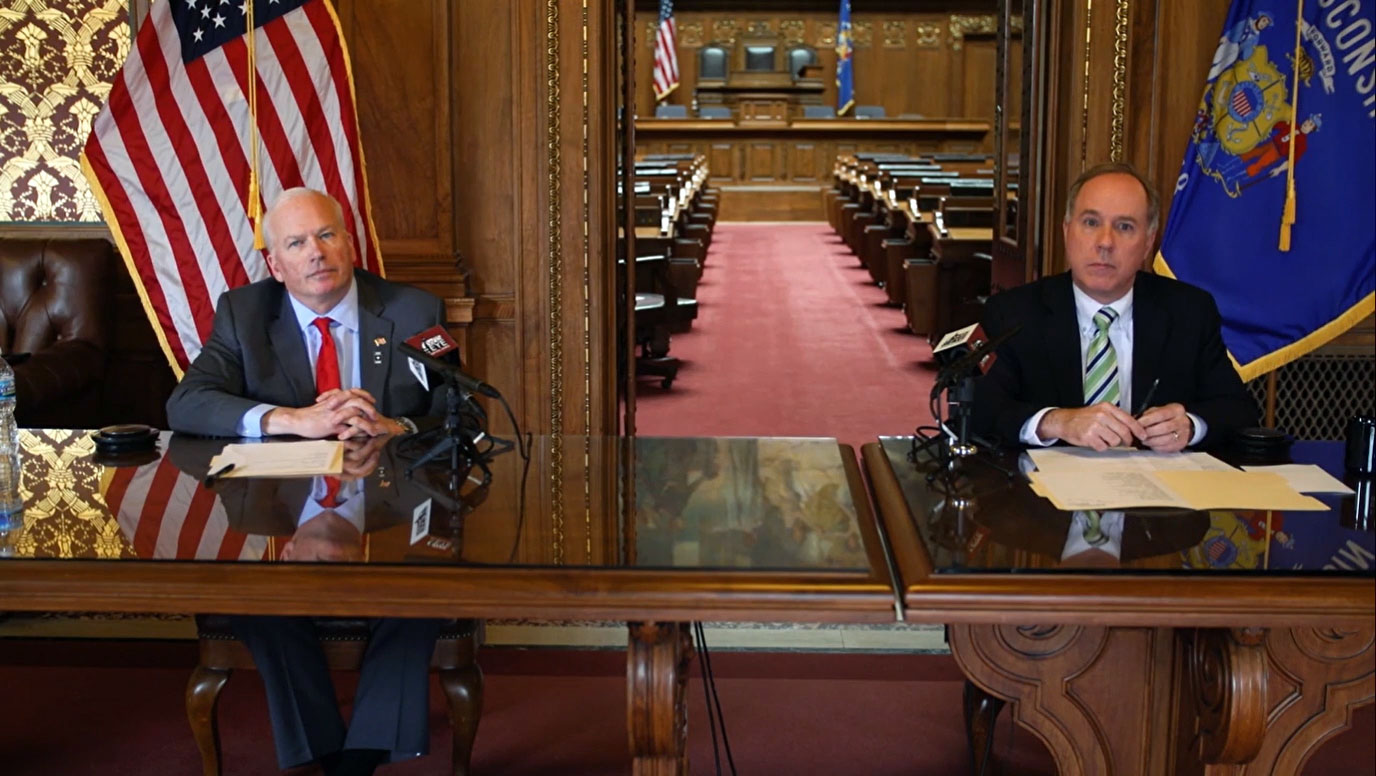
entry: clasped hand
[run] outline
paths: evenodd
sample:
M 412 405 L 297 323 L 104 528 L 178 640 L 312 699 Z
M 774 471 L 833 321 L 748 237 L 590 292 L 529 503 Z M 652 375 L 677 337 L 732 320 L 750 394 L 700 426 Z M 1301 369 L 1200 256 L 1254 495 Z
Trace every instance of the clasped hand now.
M 401 425 L 378 412 L 375 399 L 368 391 L 356 389 L 334 389 L 320 394 L 312 406 L 300 408 L 275 408 L 263 416 L 262 431 L 267 435 L 290 434 L 313 439 L 333 437 L 341 440 L 401 433 L 405 430 Z
M 1043 416 L 1036 433 L 1041 438 L 1059 438 L 1073 445 L 1088 447 L 1100 451 L 1113 447 L 1131 445 L 1136 439 L 1149 449 L 1161 452 L 1177 452 L 1187 447 L 1194 427 L 1182 404 L 1176 403 L 1151 408 L 1137 418 L 1114 404 L 1100 403 L 1088 407 L 1073 409 L 1055 409 Z

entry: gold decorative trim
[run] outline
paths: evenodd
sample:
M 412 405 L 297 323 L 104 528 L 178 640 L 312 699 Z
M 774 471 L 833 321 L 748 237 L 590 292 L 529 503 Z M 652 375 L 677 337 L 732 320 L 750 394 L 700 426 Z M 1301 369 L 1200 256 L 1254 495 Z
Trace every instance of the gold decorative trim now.
M 965 36 L 969 34 L 996 34 L 998 29 L 998 17 L 992 14 L 982 15 L 968 15 L 954 14 L 949 17 L 949 35 L 950 47 L 952 51 L 958 51 L 962 49 Z
M 901 49 L 906 48 L 906 23 L 901 20 L 888 20 L 883 22 L 882 27 L 882 33 L 883 47 Z
M 1114 67 L 1112 97 L 1112 117 L 1110 141 L 1110 159 L 1115 162 L 1123 162 L 1125 151 L 1124 144 L 1125 114 L 1129 20 L 1129 0 L 1117 0 L 1116 7 L 1114 53 Z
M 817 36 L 816 46 L 820 48 L 830 48 L 836 45 L 837 23 L 833 22 L 825 22 L 817 25 Z
M 806 25 L 805 21 L 798 19 L 791 19 L 789 20 L 782 20 L 779 25 L 779 30 L 786 45 L 795 45 L 803 43 L 806 38 Z
M 591 171 L 589 120 L 590 116 L 589 85 L 590 60 L 588 0 L 582 0 L 582 163 L 583 194 L 582 265 L 583 287 L 582 291 L 584 379 L 583 412 L 583 458 L 585 562 L 592 562 L 592 485 L 591 444 L 592 409 L 591 332 L 592 327 L 590 298 L 592 284 L 590 235 L 592 230 L 591 217 Z
M 657 21 L 647 21 L 645 24 L 645 47 L 652 51 L 655 49 L 657 39 L 658 27 Z
M 1085 22 L 1083 48 L 1082 106 L 1081 127 L 1081 157 L 1080 170 L 1086 169 L 1087 161 L 1090 81 L 1091 45 L 1093 8 L 1093 0 L 1085 0 Z
M 767 37 L 773 35 L 774 31 L 769 20 L 755 20 L 747 23 L 747 35 L 753 37 Z
M 547 278 L 549 315 L 550 429 L 551 440 L 549 493 L 553 536 L 553 564 L 562 565 L 564 561 L 564 507 L 561 495 L 563 480 L 563 329 L 562 324 L 563 260 L 561 248 L 562 223 L 561 172 L 561 130 L 559 52 L 559 0 L 546 0 L 547 49 L 546 54 L 547 94 L 548 212 L 549 261 Z
M 740 27 L 739 22 L 733 19 L 720 19 L 713 22 L 713 41 L 730 44 L 735 42 Z
M 939 48 L 942 36 L 942 28 L 939 24 L 925 23 L 919 23 L 916 28 L 916 48 Z
M 704 41 L 704 27 L 701 21 L 686 21 L 678 26 L 679 36 L 680 46 L 697 47 L 703 46 Z
M 868 48 L 872 46 L 873 42 L 873 23 L 866 21 L 852 23 L 853 41 L 855 48 Z

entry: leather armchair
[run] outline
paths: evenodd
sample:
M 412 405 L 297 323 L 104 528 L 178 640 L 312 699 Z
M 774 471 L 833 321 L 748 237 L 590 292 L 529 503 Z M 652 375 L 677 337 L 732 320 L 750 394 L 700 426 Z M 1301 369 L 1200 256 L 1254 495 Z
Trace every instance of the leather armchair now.
M 17 421 L 24 427 L 95 428 L 116 423 L 137 422 L 163 428 L 166 424 L 164 404 L 176 381 L 156 339 L 121 257 L 109 241 L 101 238 L 66 239 L 32 239 L 0 237 L 0 353 L 29 353 L 28 359 L 13 365 L 16 375 Z
M 100 403 L 100 383 L 107 362 L 107 339 L 113 311 L 108 294 L 115 265 L 110 244 L 103 240 L 44 240 L 6 239 L 0 249 L 0 349 L 6 354 L 29 354 L 28 358 L 13 366 L 16 377 L 17 419 L 21 426 L 72 427 L 93 416 Z

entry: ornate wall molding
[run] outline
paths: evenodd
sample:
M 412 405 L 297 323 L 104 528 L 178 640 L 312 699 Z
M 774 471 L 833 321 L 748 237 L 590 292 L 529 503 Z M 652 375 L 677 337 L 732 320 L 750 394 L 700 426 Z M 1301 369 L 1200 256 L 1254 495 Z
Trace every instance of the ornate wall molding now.
M 1114 37 L 1114 58 L 1113 85 L 1111 103 L 1112 116 L 1110 142 L 1110 157 L 1112 161 L 1121 162 L 1124 157 L 1124 136 L 1127 86 L 1127 68 L 1129 20 L 1129 0 L 1116 0 Z
M 888 20 L 883 22 L 882 26 L 883 44 L 883 48 L 895 48 L 899 49 L 906 48 L 906 23 L 901 20 Z
M 1083 42 L 1081 126 L 1080 170 L 1085 169 L 1087 162 L 1089 107 L 1090 94 L 1091 50 L 1093 9 L 1093 0 L 1085 0 L 1084 38 Z
M 746 34 L 752 37 L 766 37 L 774 35 L 774 31 L 769 20 L 753 20 L 748 22 Z
M 779 31 L 783 38 L 786 45 L 794 45 L 803 43 L 806 37 L 806 22 L 800 19 L 788 19 L 780 21 Z
M 551 518 L 553 530 L 552 560 L 556 565 L 564 562 L 563 444 L 562 433 L 564 416 L 563 397 L 563 286 L 561 166 L 561 131 L 559 50 L 560 44 L 560 25 L 559 0 L 546 0 L 546 106 L 548 173 L 548 220 L 549 260 L 547 274 L 548 293 L 549 355 L 548 359 L 550 407 L 549 424 L 551 440 L 549 487 Z
M 919 23 L 916 28 L 916 46 L 919 48 L 940 48 L 943 31 L 941 25 L 928 23 Z
M 740 24 L 737 20 L 731 19 L 720 19 L 713 22 L 713 32 L 712 37 L 713 41 L 728 44 L 734 43 L 738 35 L 740 28 Z
M 998 29 L 998 17 L 994 15 L 966 15 L 954 14 L 950 16 L 948 24 L 950 47 L 954 52 L 962 49 L 965 36 L 969 34 L 995 34 Z
M 820 48 L 830 48 L 836 45 L 837 24 L 834 22 L 825 22 L 817 25 L 817 31 L 816 46 Z
M 700 47 L 705 43 L 704 34 L 704 27 L 702 23 L 698 21 L 686 21 L 678 27 L 680 46 L 693 47 Z M 653 42 L 649 45 L 653 48 Z
M 856 48 L 870 48 L 873 44 L 873 22 L 861 21 L 852 23 L 853 40 Z

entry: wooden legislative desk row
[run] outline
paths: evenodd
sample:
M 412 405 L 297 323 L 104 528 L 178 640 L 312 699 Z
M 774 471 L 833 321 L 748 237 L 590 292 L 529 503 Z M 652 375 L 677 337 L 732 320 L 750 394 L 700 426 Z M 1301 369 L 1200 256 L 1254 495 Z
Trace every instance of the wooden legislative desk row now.
M 1114 563 L 1081 563 L 1059 551 L 1072 517 L 1031 494 L 1025 483 L 972 460 L 965 478 L 929 478 L 931 459 L 909 460 L 906 437 L 864 446 L 868 492 L 853 450 L 832 440 L 648 438 L 635 439 L 634 516 L 622 521 L 615 492 L 544 493 L 555 458 L 585 455 L 596 472 L 617 472 L 625 462 L 626 439 L 536 437 L 528 482 L 514 453 L 495 458 L 490 483 L 424 470 L 414 480 L 392 475 L 406 465 L 405 440 L 392 440 L 362 479 L 369 517 L 368 551 L 359 562 L 285 563 L 245 551 L 220 561 L 222 542 L 177 541 L 174 517 L 201 507 L 208 519 L 201 533 L 252 541 L 295 530 L 298 508 L 288 502 L 289 481 L 219 480 L 209 504 L 200 483 L 211 455 L 225 442 L 164 435 L 150 461 L 100 460 L 85 432 L 35 430 L 22 432 L 24 521 L 0 535 L 0 599 L 7 610 L 624 620 L 627 624 L 627 730 L 636 774 L 686 774 L 686 689 L 693 621 L 947 623 L 954 657 L 987 697 L 1012 701 L 1014 717 L 1045 741 L 1063 774 L 1222 774 L 1215 764 L 1240 764 L 1228 773 L 1294 774 L 1310 752 L 1373 695 L 1373 589 L 1370 566 L 1254 555 L 1245 570 L 1212 568 L 1219 528 L 1245 519 L 1232 513 L 1128 514 Z M 1371 533 L 1345 502 L 1285 525 L 1296 541 L 1351 549 L 1352 558 L 1373 558 Z M 427 535 L 416 541 L 413 507 L 434 498 Z M 161 501 L 117 497 L 156 479 Z M 967 713 L 975 741 L 991 716 Z M 1333 468 L 1331 444 L 1314 461 Z M 574 535 L 585 521 L 596 533 Z
M 732 120 L 674 119 L 637 119 L 635 124 L 637 154 L 703 154 L 711 171 L 710 183 L 827 183 L 836 156 L 865 151 L 915 155 L 934 152 L 971 153 L 984 149 L 990 126 L 988 121 L 959 119 L 798 119 L 791 122 L 740 124 Z
M 878 285 L 884 288 L 888 304 L 903 307 L 910 331 L 931 339 L 980 319 L 983 298 L 989 294 L 990 251 L 993 237 L 994 201 L 992 159 L 986 156 L 937 154 L 915 158 L 898 155 L 860 154 L 838 158 L 834 171 L 834 186 L 823 194 L 828 220 Z
M 658 378 L 664 388 L 670 388 L 677 375 L 679 361 L 669 354 L 671 335 L 688 331 L 697 314 L 696 288 L 707 258 L 719 205 L 718 194 L 707 186 L 709 169 L 703 156 L 688 154 L 648 155 L 636 161 L 634 183 L 635 251 L 633 277 L 636 296 L 636 375 Z M 625 239 L 618 245 L 618 257 L 625 261 Z

